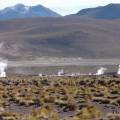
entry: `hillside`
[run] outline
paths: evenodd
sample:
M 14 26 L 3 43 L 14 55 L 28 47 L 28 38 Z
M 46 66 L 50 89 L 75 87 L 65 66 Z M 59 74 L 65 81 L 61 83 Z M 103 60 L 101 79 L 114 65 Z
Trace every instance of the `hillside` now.
M 0 57 L 4 58 L 13 59 L 21 59 L 34 58 L 44 56 L 55 56 L 62 57 L 60 56 L 69 57 L 74 57 L 79 56 L 77 57 L 92 58 L 120 58 L 120 20 L 102 20 L 88 19 L 90 20 L 85 19 L 73 18 L 70 19 L 66 17 L 64 18 L 42 18 L 24 19 L 0 21 Z
M 41 5 L 31 6 L 26 6 L 22 4 L 17 4 L 17 5 L 5 8 L 6 9 L 0 10 L 0 19 L 5 19 L 3 20 L 9 19 L 24 18 L 40 17 L 59 17 L 61 16 L 57 13 L 48 8 L 45 7 Z
M 105 6 L 102 6 L 94 8 L 89 8 L 80 10 L 78 13 L 71 15 L 68 16 L 75 16 L 85 18 L 90 18 L 105 19 L 119 19 L 120 17 L 120 4 L 109 4 Z

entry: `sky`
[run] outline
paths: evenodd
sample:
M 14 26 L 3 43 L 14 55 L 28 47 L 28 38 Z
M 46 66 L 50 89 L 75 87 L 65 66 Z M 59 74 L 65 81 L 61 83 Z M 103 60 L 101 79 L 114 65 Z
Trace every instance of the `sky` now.
M 97 6 L 102 6 L 106 5 L 110 3 L 120 3 L 120 0 L 0 0 L 0 9 L 2 9 L 6 7 L 15 5 L 16 4 L 21 3 L 26 5 L 31 6 L 35 5 L 40 4 L 53 10 L 57 12 L 62 15 L 72 14 L 76 13 L 80 10 L 84 8 L 96 7 Z

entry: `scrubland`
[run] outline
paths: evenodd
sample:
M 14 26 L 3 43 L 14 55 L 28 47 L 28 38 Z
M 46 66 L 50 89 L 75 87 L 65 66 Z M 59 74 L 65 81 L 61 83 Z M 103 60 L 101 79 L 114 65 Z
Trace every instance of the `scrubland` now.
M 24 76 L 9 76 L 11 77 L 4 78 L 0 78 L 0 120 L 119 120 L 120 118 L 120 112 L 119 114 L 120 108 L 120 78 L 115 76 L 91 76 L 69 77 L 46 77 Z

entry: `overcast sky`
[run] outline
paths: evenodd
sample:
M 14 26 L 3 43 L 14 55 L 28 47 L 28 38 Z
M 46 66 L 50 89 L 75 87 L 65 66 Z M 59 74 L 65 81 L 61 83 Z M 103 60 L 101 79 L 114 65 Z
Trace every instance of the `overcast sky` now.
M 0 9 L 2 9 L 8 6 L 12 6 L 19 3 L 23 3 L 23 4 L 32 6 L 33 5 L 40 4 L 46 7 L 50 8 L 55 11 L 61 14 L 61 15 L 65 15 L 78 12 L 79 10 L 84 8 L 93 7 L 105 5 L 111 3 L 120 3 L 120 0 L 0 0 Z

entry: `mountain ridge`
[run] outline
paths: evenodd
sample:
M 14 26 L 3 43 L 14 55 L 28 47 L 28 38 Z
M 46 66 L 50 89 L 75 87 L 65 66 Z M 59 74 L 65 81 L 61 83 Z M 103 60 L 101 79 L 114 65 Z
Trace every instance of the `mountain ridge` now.
M 11 19 L 24 18 L 39 17 L 60 17 L 61 15 L 57 13 L 52 10 L 41 5 L 30 6 L 26 6 L 23 4 L 16 4 L 16 5 L 11 7 L 7 7 L 2 10 L 0 10 L 0 19 L 4 19 L 3 20 L 7 19 Z
M 70 17 L 74 17 L 89 18 L 104 19 L 120 19 L 120 11 L 119 13 L 120 9 L 120 4 L 116 4 L 110 3 L 112 4 L 109 4 L 105 6 L 100 6 L 93 8 L 89 8 L 83 9 L 76 13 L 77 14 L 67 15 Z

